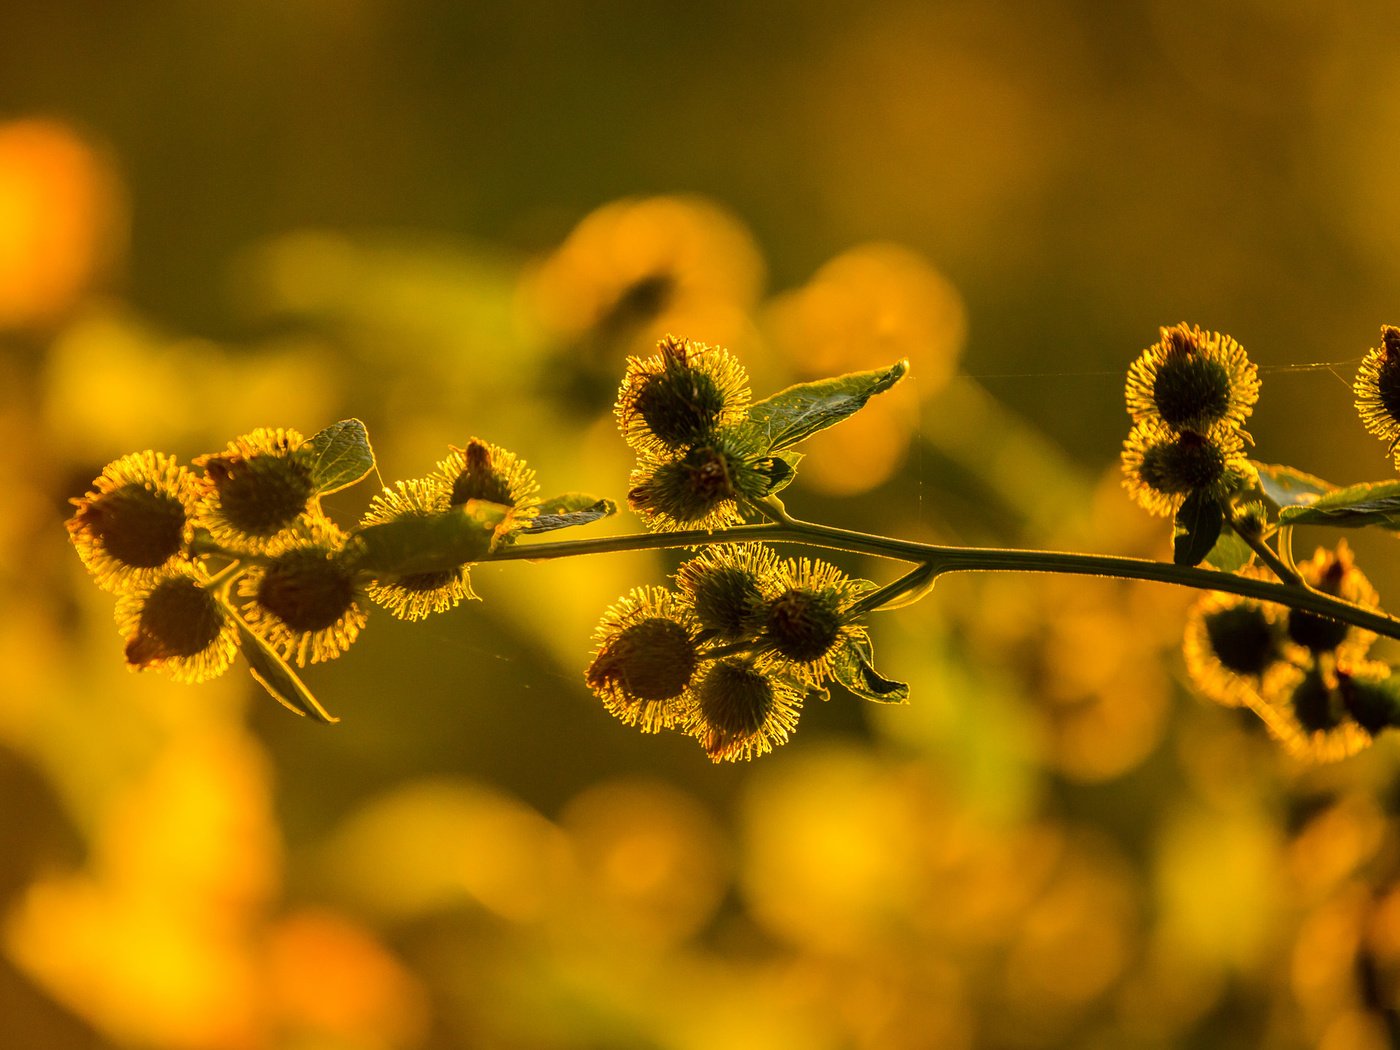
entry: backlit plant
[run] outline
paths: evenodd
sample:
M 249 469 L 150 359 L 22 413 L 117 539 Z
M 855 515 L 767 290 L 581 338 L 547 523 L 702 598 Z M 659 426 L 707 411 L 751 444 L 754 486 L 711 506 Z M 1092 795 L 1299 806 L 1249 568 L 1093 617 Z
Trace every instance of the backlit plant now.
M 798 475 L 803 440 L 842 421 L 903 379 L 908 363 L 796 385 L 754 401 L 744 367 L 724 349 L 668 335 L 652 356 L 630 358 L 614 409 L 621 436 L 637 455 L 625 499 L 650 534 L 541 542 L 543 533 L 592 524 L 615 513 L 613 502 L 574 492 L 542 499 L 535 473 L 514 453 L 472 436 L 428 473 L 384 487 L 355 526 L 338 525 L 322 510 L 321 497 L 364 480 L 376 466 L 364 425 L 345 419 L 308 438 L 290 429 L 258 429 L 184 467 L 164 453 L 138 452 L 109 463 L 68 522 L 69 536 L 100 586 L 115 593 L 127 664 L 195 683 L 225 673 L 239 652 L 270 695 L 302 715 L 334 722 L 292 668 L 338 658 L 360 635 L 373 604 L 414 622 L 474 598 L 468 573 L 476 563 L 668 548 L 690 551 L 669 586 L 637 586 L 602 614 L 584 680 L 609 713 L 643 731 L 690 734 L 714 761 L 755 758 L 790 738 L 805 703 L 837 687 L 871 702 L 905 703 L 910 689 L 876 670 L 868 619 L 921 598 L 941 575 L 959 571 L 1021 571 L 1153 580 L 1206 591 L 1187 618 L 1184 647 L 1187 670 L 1201 694 L 1228 706 L 1249 708 L 1291 750 L 1321 759 L 1351 754 L 1400 721 L 1400 677 L 1370 653 L 1377 636 L 1400 638 L 1400 621 L 1386 614 L 1344 540 L 1299 562 L 1291 549 L 1294 525 L 1400 529 L 1400 480 L 1338 488 L 1301 471 L 1252 459 L 1246 424 L 1259 394 L 1258 370 L 1233 338 L 1182 324 L 1170 328 L 1130 366 L 1125 394 L 1132 427 L 1121 451 L 1125 488 L 1146 511 L 1173 519 L 1172 561 L 921 543 L 799 520 L 788 513 L 779 495 Z M 1400 329 L 1387 326 L 1355 378 L 1356 405 L 1365 426 L 1394 449 L 1400 437 Z M 827 559 L 833 552 L 876 556 L 912 566 L 884 586 L 851 576 Z

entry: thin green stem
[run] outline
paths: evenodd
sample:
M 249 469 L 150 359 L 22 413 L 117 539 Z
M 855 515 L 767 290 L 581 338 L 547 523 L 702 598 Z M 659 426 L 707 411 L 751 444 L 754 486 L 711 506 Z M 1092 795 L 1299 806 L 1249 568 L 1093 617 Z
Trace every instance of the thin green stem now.
M 1235 532 L 1255 553 L 1283 583 L 1298 586 L 1304 586 L 1303 581 L 1296 571 L 1283 561 L 1255 531 L 1237 528 L 1238 516 L 1228 502 L 1221 502 L 1221 508 L 1229 525 Z
M 787 522 L 740 526 L 721 530 L 677 532 L 514 545 L 493 553 L 484 561 L 544 560 L 590 554 L 701 547 L 719 543 L 750 542 L 800 543 L 816 547 L 919 563 L 935 578 L 954 572 L 1003 571 L 1049 573 L 1159 582 L 1201 590 L 1225 592 L 1303 610 L 1400 640 L 1400 620 L 1296 584 L 1260 580 L 1227 573 L 1129 557 L 1049 551 L 946 546 L 892 538 L 792 519 Z

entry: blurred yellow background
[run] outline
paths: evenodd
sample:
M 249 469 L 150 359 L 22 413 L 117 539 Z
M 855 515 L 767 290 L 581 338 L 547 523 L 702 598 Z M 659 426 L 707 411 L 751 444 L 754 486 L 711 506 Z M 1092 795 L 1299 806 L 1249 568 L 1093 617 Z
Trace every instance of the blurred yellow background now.
M 474 434 L 527 458 L 547 493 L 581 488 L 622 501 L 630 460 L 610 413 L 624 358 L 669 331 L 730 348 L 750 368 L 758 397 L 795 380 L 912 359 L 912 379 L 818 440 L 785 500 L 802 517 L 914 538 L 1166 556 L 1169 530 L 1128 503 L 1116 476 L 1124 368 L 1164 325 L 1184 320 L 1235 335 L 1262 369 L 1256 455 L 1345 483 L 1390 476 L 1391 463 L 1353 415 L 1349 379 L 1382 323 L 1400 323 L 1400 203 L 1390 157 L 1400 134 L 1400 12 L 1390 0 L 807 4 L 392 4 L 368 0 L 118 5 L 57 1 L 0 7 L 0 827 L 0 1044 L 20 1050 L 455 1050 L 459 1048 L 1376 1048 L 1400 1044 L 1400 767 L 1392 740 L 1342 764 L 1308 769 L 1287 758 L 1256 726 L 1186 691 L 1178 648 L 1189 594 L 1145 585 L 1030 577 L 948 578 L 928 600 L 872 624 L 884 671 L 913 685 L 911 706 L 874 710 L 843 694 L 809 706 L 794 742 L 752 765 L 713 767 L 689 740 L 640 736 L 608 717 L 581 682 L 594 620 L 617 595 L 671 571 L 674 555 L 628 555 L 479 568 L 472 579 L 483 600 L 417 626 L 378 614 L 353 653 L 305 677 L 343 724 L 330 729 L 288 716 L 240 672 L 196 688 L 126 671 L 108 597 L 89 584 L 60 522 L 106 461 L 148 446 L 189 459 L 259 425 L 312 431 L 347 415 L 367 420 L 385 480 L 418 475 Z M 1400 593 L 1389 537 L 1354 544 L 1384 599 Z M 329 502 L 350 523 L 372 495 L 368 483 Z M 845 558 L 845 569 L 887 581 L 893 567 Z M 591 532 L 640 530 L 627 513 Z

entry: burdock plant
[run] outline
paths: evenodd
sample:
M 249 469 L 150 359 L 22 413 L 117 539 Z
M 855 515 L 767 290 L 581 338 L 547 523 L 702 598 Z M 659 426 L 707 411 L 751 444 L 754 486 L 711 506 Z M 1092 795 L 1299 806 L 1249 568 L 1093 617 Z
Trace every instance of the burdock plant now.
M 666 548 L 689 550 L 670 586 L 638 585 L 604 612 L 583 680 L 615 718 L 642 731 L 687 733 L 714 762 L 754 758 L 787 741 L 806 702 L 838 690 L 877 703 L 906 703 L 910 689 L 876 670 L 868 620 L 874 614 L 915 603 L 944 574 L 962 571 L 1022 571 L 1159 581 L 1206 592 L 1187 618 L 1184 646 L 1187 672 L 1206 698 L 1250 710 L 1291 750 L 1320 759 L 1351 754 L 1400 721 L 1400 677 L 1369 652 L 1377 636 L 1400 638 L 1400 621 L 1386 613 L 1343 540 L 1299 562 L 1291 549 L 1293 525 L 1400 529 L 1400 479 L 1340 488 L 1303 472 L 1249 457 L 1254 440 L 1243 428 L 1260 394 L 1257 368 L 1230 336 L 1178 323 L 1129 366 L 1125 401 L 1132 425 L 1121 454 L 1126 490 L 1146 511 L 1173 519 L 1170 562 L 1079 553 L 937 545 L 848 530 L 792 517 L 779 495 L 798 475 L 803 440 L 846 419 L 904 378 L 909 363 L 803 383 L 754 401 L 744 368 L 724 349 L 668 335 L 652 356 L 630 358 L 614 410 L 621 435 L 637 456 L 625 497 L 650 534 L 557 541 L 540 540 L 544 533 L 589 525 L 616 513 L 614 502 L 576 493 L 541 499 L 535 474 L 518 455 L 474 436 L 450 450 L 432 473 L 384 487 L 360 521 L 345 528 L 326 516 L 320 498 L 368 477 L 376 462 L 363 424 L 345 419 L 306 439 L 292 429 L 259 429 L 186 466 L 150 450 L 116 459 L 77 504 L 67 530 L 98 584 L 116 593 L 127 664 L 194 683 L 226 672 L 240 652 L 254 677 L 278 700 L 303 716 L 334 722 L 293 669 L 339 657 L 359 636 L 375 603 L 403 620 L 420 621 L 473 597 L 468 574 L 474 564 Z M 1400 436 L 1400 330 L 1387 325 L 1356 379 L 1357 407 L 1365 426 L 1393 447 Z M 903 562 L 908 570 L 884 585 L 850 576 L 829 559 L 844 552 Z

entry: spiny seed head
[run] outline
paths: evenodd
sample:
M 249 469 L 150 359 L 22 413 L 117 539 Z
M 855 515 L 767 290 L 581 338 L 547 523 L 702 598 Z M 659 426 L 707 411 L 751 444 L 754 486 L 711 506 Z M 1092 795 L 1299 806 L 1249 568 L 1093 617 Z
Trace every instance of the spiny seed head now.
M 154 667 L 167 671 L 176 681 L 197 682 L 216 677 L 228 668 L 236 650 L 236 628 L 222 603 L 203 585 L 204 581 L 189 572 L 181 571 L 163 577 L 152 586 L 124 595 L 118 604 L 117 618 L 127 639 L 124 652 L 128 665 L 137 670 Z
M 76 509 L 65 525 L 80 557 L 101 587 L 115 592 L 149 583 L 181 558 L 197 496 L 197 482 L 193 475 L 167 455 L 148 451 L 126 456 L 107 465 L 86 495 L 72 501 Z
M 726 350 L 669 335 L 659 342 L 657 355 L 647 358 L 630 357 L 614 410 L 624 437 L 637 451 L 662 456 L 710 441 L 720 430 L 742 421 L 749 398 L 746 372 Z
M 1161 339 L 1138 357 L 1130 367 L 1127 382 L 1127 408 L 1135 422 L 1154 419 L 1176 429 L 1203 431 L 1219 424 L 1236 429 L 1242 426 L 1257 400 L 1259 385 L 1256 368 L 1248 359 L 1243 349 L 1229 336 L 1182 324 L 1160 330 Z
M 1366 429 L 1394 448 L 1400 439 L 1400 328 L 1386 324 L 1381 330 L 1380 345 L 1368 352 L 1359 368 L 1353 386 L 1356 408 Z
M 601 649 L 588 668 L 587 683 L 596 690 L 607 689 L 619 694 L 626 701 L 664 701 L 680 696 L 689 685 L 699 658 L 689 634 L 681 624 L 665 618 L 655 617 L 644 620 L 625 629 Z
M 649 733 L 665 728 L 688 728 L 694 717 L 695 698 L 690 686 L 700 660 L 695 638 L 699 628 L 688 605 L 677 596 L 661 588 L 637 588 L 610 608 L 602 617 L 595 633 L 597 648 L 584 677 L 586 682 L 614 716 Z
M 199 457 L 194 463 L 205 471 L 206 493 L 200 507 L 200 523 L 210 530 L 216 541 L 229 549 L 252 554 L 262 553 L 305 519 L 320 512 L 314 477 L 314 453 L 301 434 L 293 430 L 259 428 L 230 442 L 226 452 Z
M 754 464 L 745 458 L 740 446 L 721 437 L 712 443 L 692 448 L 678 459 L 658 460 L 643 455 L 632 474 L 628 498 L 629 506 L 643 517 L 648 527 L 661 532 L 687 528 L 712 528 L 744 520 L 736 502 L 739 495 L 758 498 L 766 491 L 766 480 Z
M 786 742 L 796 727 L 805 691 L 795 683 L 763 663 L 747 658 L 726 658 L 714 662 L 703 674 L 696 688 L 698 696 L 698 718 L 692 731 L 713 762 L 749 759 L 765 753 Z
M 463 600 L 477 598 L 471 587 L 467 566 L 443 570 L 375 579 L 367 588 L 368 597 L 399 619 L 414 621 L 454 608 Z M 405 519 L 433 517 L 449 510 L 451 493 L 446 480 L 438 474 L 431 477 L 397 481 L 392 489 L 387 487 L 374 497 L 361 522 L 361 527 L 387 524 Z
M 1240 486 L 1255 473 L 1242 453 L 1242 441 L 1238 431 L 1218 426 L 1207 432 L 1178 431 L 1158 421 L 1149 419 L 1135 424 L 1125 442 L 1122 454 L 1125 486 L 1136 501 L 1151 513 L 1168 516 L 1175 512 L 1187 495 L 1198 491 L 1222 497 Z
M 336 658 L 354 642 L 366 619 L 365 582 L 342 555 L 347 541 L 343 532 L 329 522 L 315 522 L 303 527 L 262 564 L 256 565 L 238 582 L 244 620 L 283 656 L 303 666 Z
M 720 736 L 731 739 L 752 735 L 762 726 L 773 708 L 775 694 L 773 681 L 749 661 L 738 659 L 725 659 L 716 662 L 704 675 L 697 689 L 700 711 L 707 729 Z
M 835 596 L 803 588 L 790 588 L 769 602 L 765 617 L 766 635 L 777 652 L 790 659 L 802 663 L 820 660 L 831 652 L 838 640 L 843 622 Z
M 355 599 L 355 576 L 315 548 L 287 550 L 269 562 L 262 574 L 255 598 L 263 608 L 280 619 L 291 631 L 314 632 L 330 627 L 349 611 Z
M 755 544 L 729 544 L 711 548 L 682 565 L 676 575 L 677 584 L 692 602 L 701 625 L 724 641 L 735 641 L 752 635 L 761 628 L 766 611 L 766 592 L 776 571 L 779 558 L 770 548 Z

